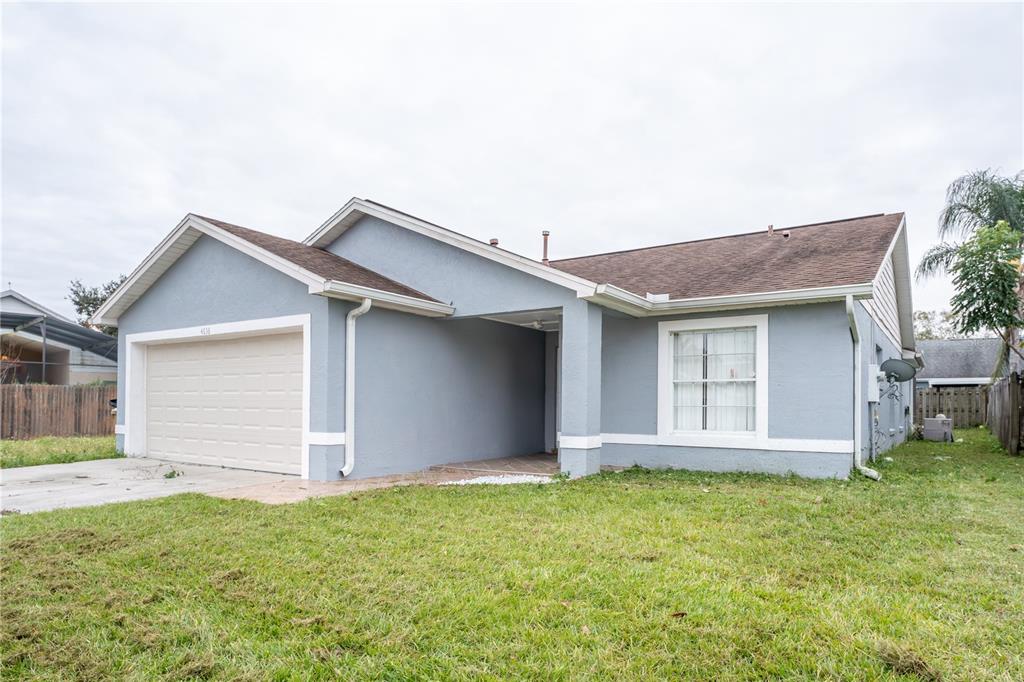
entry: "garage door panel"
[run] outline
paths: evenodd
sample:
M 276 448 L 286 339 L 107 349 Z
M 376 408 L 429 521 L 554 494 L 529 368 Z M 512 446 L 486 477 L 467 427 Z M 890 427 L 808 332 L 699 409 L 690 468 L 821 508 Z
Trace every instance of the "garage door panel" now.
M 293 473 L 300 473 L 301 467 L 303 346 L 300 333 L 266 335 L 215 341 L 204 341 L 150 346 L 147 359 L 147 448 L 150 455 L 185 462 Z

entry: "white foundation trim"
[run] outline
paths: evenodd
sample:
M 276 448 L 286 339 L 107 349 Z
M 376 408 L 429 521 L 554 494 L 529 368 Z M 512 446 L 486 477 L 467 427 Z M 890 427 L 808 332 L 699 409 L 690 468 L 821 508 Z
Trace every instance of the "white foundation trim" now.
M 852 440 L 800 439 L 770 438 L 760 440 L 749 437 L 732 437 L 710 438 L 703 442 L 698 442 L 693 439 L 675 437 L 671 435 L 664 436 L 655 434 L 628 434 L 606 433 L 600 436 L 605 444 L 674 446 L 679 447 L 705 447 L 737 449 L 851 454 L 855 445 Z
M 306 432 L 303 437 L 306 445 L 322 445 L 326 446 L 345 445 L 346 441 L 346 436 L 345 432 Z
M 295 315 L 256 319 L 131 334 L 126 335 L 125 370 L 124 440 L 124 454 L 141 456 L 146 454 L 146 375 L 147 347 L 151 345 L 191 341 L 222 339 L 301 331 L 303 336 L 302 417 L 304 438 L 301 447 L 301 475 L 304 480 L 309 478 L 309 444 L 304 435 L 310 433 L 311 354 L 310 314 Z
M 602 436 L 570 436 L 558 435 L 558 444 L 560 448 L 571 449 L 591 449 L 600 448 L 602 444 Z

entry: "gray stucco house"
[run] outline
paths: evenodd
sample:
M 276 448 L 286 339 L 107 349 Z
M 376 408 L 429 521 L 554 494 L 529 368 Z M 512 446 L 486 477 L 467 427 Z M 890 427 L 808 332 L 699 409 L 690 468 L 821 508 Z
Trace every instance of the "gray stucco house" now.
M 190 213 L 155 249 L 95 315 L 94 321 L 120 327 L 118 446 L 130 455 L 293 473 L 319 481 L 413 471 L 448 462 L 557 450 L 562 470 L 575 477 L 596 472 L 602 464 L 786 473 L 845 478 L 856 467 L 906 437 L 912 390 L 887 390 L 876 369 L 886 358 L 916 359 L 904 214 L 879 215 L 548 262 L 527 258 L 371 201 L 354 198 L 301 243 Z

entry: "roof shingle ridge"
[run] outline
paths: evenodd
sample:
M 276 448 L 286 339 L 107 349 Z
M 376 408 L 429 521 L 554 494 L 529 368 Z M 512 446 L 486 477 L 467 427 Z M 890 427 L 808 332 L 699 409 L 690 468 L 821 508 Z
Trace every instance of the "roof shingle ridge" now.
M 292 245 L 311 250 L 342 261 L 411 292 L 423 299 L 438 302 L 438 300 L 412 287 L 340 255 L 323 248 L 309 245 L 302 242 L 240 225 L 219 219 L 192 213 L 191 215 L 213 224 L 224 229 L 224 226 L 258 234 L 267 237 L 287 242 Z M 266 247 L 254 242 L 240 235 L 235 235 L 248 241 L 258 247 L 266 250 Z M 281 254 L 274 254 L 285 259 L 289 258 Z M 301 262 L 296 264 L 302 266 Z
M 551 264 L 597 257 L 615 255 L 682 245 L 744 237 L 760 234 L 767 234 L 767 229 L 724 235 L 639 247 L 624 249 L 550 260 Z M 796 229 L 836 224 L 881 217 L 902 215 L 898 212 L 893 214 L 881 213 L 869 214 L 841 219 L 774 228 L 776 232 L 781 232 Z

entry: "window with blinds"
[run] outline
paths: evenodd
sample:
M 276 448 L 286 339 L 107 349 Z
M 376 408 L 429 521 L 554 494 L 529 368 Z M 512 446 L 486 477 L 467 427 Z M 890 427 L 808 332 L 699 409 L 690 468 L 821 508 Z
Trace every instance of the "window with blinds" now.
M 710 431 L 743 432 L 756 430 L 756 348 L 757 338 L 756 327 L 673 332 L 671 338 L 673 397 L 673 422 L 675 431 Z

